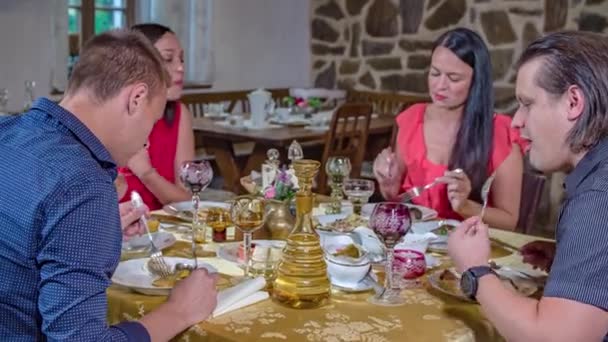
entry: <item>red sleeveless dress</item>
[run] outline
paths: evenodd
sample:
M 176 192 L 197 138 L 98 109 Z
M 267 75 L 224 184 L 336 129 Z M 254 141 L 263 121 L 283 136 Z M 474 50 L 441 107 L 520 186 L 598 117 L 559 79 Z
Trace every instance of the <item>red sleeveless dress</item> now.
M 181 104 L 176 102 L 174 120 L 170 126 L 164 118 L 156 122 L 149 136 L 149 144 L 148 151 L 151 164 L 161 176 L 171 183 L 175 183 L 175 162 L 179 128 L 181 113 Z M 133 190 L 137 191 L 141 196 L 145 204 L 152 210 L 160 209 L 164 206 L 127 167 L 119 168 L 119 172 L 124 175 L 127 183 L 128 189 L 125 195 L 119 202 L 130 201 L 130 195 Z
M 438 177 L 442 176 L 447 169 L 447 165 L 436 164 L 427 159 L 423 128 L 426 103 L 421 103 L 413 105 L 397 116 L 396 121 L 399 128 L 397 143 L 401 152 L 401 156 L 407 167 L 407 174 L 403 181 L 401 189 L 402 192 L 415 186 L 421 186 L 432 182 Z M 488 168 L 489 175 L 493 173 L 509 155 L 514 143 L 522 147 L 525 143 L 520 139 L 519 131 L 511 127 L 511 118 L 505 115 L 494 114 L 494 122 L 493 143 Z M 440 218 L 462 220 L 462 217 L 453 210 L 447 196 L 447 184 L 440 184 L 428 190 L 412 200 L 413 203 L 434 209 Z

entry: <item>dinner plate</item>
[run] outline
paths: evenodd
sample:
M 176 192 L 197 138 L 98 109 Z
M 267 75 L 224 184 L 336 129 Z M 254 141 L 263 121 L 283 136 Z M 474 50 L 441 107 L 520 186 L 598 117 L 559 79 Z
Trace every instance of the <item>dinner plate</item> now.
M 418 209 L 421 213 L 420 221 L 424 221 L 431 220 L 436 218 L 438 214 L 435 210 L 430 208 L 418 205 L 410 204 L 405 204 L 410 208 Z M 377 203 L 369 203 L 362 206 L 362 216 L 367 217 L 371 216 L 374 208 Z M 351 213 L 352 211 L 352 205 L 351 208 Z
M 148 270 L 147 265 L 150 258 L 138 258 L 120 262 L 114 273 L 112 279 L 113 283 L 126 287 L 138 293 L 157 296 L 167 295 L 171 292 L 171 287 L 157 287 L 152 284 L 158 277 L 154 275 Z M 173 269 L 178 262 L 191 264 L 193 260 L 188 258 L 172 257 L 164 257 L 164 259 L 168 266 Z M 199 268 L 206 268 L 209 273 L 218 273 L 217 269 L 211 265 L 203 262 L 199 260 Z
M 191 201 L 185 201 L 181 202 L 171 203 L 164 206 L 163 210 L 170 215 L 172 215 L 181 219 L 188 221 L 192 220 L 192 211 L 193 209 Z M 221 208 L 229 210 L 231 206 L 230 203 L 215 201 L 200 201 L 199 204 L 199 209 L 212 208 Z
M 412 225 L 411 231 L 416 234 L 434 233 L 437 237 L 429 242 L 429 246 L 434 249 L 443 251 L 447 250 L 448 233 L 444 234 L 438 230 L 442 225 L 448 225 L 453 227 L 457 227 L 461 222 L 457 220 L 447 219 L 449 220 L 424 221 L 414 222 Z
M 328 274 L 332 288 L 343 292 L 352 293 L 364 292 L 372 290 L 373 288 L 372 284 L 364 281 L 361 281 L 355 284 L 346 284 L 338 282 L 332 279 L 332 277 Z M 371 272 L 371 275 L 374 280 L 379 281 L 375 273 Z
M 448 269 L 439 269 L 429 274 L 427 278 L 431 287 L 443 293 L 464 301 L 472 301 L 472 300 L 464 296 L 460 289 L 459 279 L 460 275 L 452 268 Z M 513 287 L 514 283 L 516 287 L 515 290 L 525 296 L 531 296 L 539 289 L 535 282 L 519 277 L 514 272 L 503 272 L 498 269 L 497 273 L 505 286 Z M 441 275 L 446 271 L 451 273 L 455 276 L 455 280 L 442 280 Z M 509 279 L 510 279 L 513 283 L 512 285 Z
M 150 242 L 149 238 L 146 233 L 140 236 L 133 237 L 127 241 L 123 241 L 122 246 L 123 252 L 133 252 L 142 251 L 150 247 Z M 168 232 L 163 231 L 159 231 L 151 234 L 156 247 L 162 250 L 171 246 L 176 243 L 176 237 L 172 234 Z
M 239 260 L 238 255 L 239 246 L 243 242 L 234 242 L 230 243 L 225 243 L 218 245 L 216 253 L 218 257 L 224 260 L 232 262 L 240 265 L 244 264 L 242 260 Z M 253 240 L 252 243 L 261 246 L 268 247 L 270 246 L 283 249 L 286 245 L 286 241 L 282 240 Z

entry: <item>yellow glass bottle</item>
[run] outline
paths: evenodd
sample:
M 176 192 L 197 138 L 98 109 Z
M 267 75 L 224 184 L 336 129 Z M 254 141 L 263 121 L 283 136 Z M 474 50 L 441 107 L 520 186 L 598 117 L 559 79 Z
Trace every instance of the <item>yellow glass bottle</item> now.
M 324 305 L 330 297 L 330 284 L 327 274 L 327 266 L 324 259 L 324 253 L 321 247 L 319 237 L 313 228 L 312 215 L 313 202 L 312 189 L 312 181 L 318 172 L 320 165 L 319 161 L 301 159 L 293 162 L 295 174 L 298 179 L 299 189 L 296 195 L 296 222 L 294 227 L 287 238 L 287 243 L 277 270 L 277 277 L 273 284 L 272 298 L 283 305 L 299 309 L 315 308 Z

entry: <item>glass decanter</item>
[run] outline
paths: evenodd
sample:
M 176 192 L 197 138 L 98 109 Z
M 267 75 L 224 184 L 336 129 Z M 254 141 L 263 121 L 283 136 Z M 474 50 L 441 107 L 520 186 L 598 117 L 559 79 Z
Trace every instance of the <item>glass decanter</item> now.
M 324 212 L 327 214 L 340 214 L 342 211 L 342 204 L 343 194 L 342 187 L 344 178 L 349 176 L 351 171 L 351 164 L 349 158 L 341 156 L 335 156 L 329 158 L 326 164 L 326 170 L 325 170 L 329 180 L 329 184 L 332 190 L 331 195 L 331 201 Z
M 324 305 L 330 297 L 330 284 L 327 274 L 327 266 L 324 259 L 324 252 L 321 246 L 319 237 L 314 231 L 312 219 L 313 200 L 312 193 L 312 181 L 319 171 L 320 162 L 312 160 L 301 159 L 294 161 L 293 166 L 300 185 L 299 190 L 296 195 L 296 224 L 287 238 L 287 243 L 277 270 L 277 276 L 273 285 L 273 299 L 279 303 L 292 308 L 301 309 L 314 308 Z

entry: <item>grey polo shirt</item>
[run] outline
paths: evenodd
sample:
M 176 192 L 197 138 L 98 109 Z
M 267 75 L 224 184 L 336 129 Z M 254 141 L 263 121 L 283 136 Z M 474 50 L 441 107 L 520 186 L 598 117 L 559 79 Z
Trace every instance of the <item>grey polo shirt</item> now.
M 567 177 L 565 181 L 566 199 L 561 209 L 556 231 L 557 248 L 555 257 L 543 296 L 563 298 L 595 306 L 605 311 L 608 310 L 608 138 L 604 138 L 600 143 L 590 150 Z

